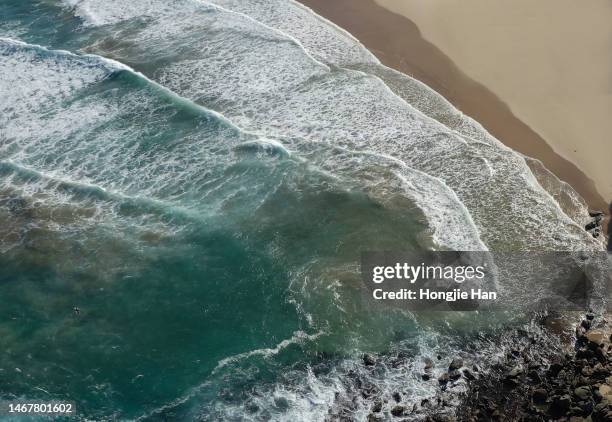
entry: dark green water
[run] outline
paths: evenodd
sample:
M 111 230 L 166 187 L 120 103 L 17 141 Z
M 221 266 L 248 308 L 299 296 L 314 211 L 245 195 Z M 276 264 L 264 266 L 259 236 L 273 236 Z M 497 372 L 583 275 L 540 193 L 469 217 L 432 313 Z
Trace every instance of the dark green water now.
M 251 138 L 197 107 L 184 105 L 129 72 L 104 68 L 97 60 L 84 60 L 31 47 L 5 44 L 2 56 L 19 55 L 23 78 L 37 77 L 36 63 L 74 67 L 79 73 L 102 68 L 100 80 L 74 90 L 69 96 L 41 100 L 40 132 L 3 140 L 2 220 L 6 251 L 0 256 L 0 286 L 3 353 L 1 387 L 5 397 L 76 400 L 80 413 L 94 417 L 135 417 L 169 403 L 206 383 L 200 394 L 212 400 L 222 387 L 243 391 L 242 383 L 273 383 L 284 365 L 310 362 L 322 350 L 332 353 L 359 346 L 381 347 L 389 334 L 375 330 L 379 317 L 367 318 L 350 286 L 330 292 L 321 273 L 337 267 L 338 277 L 355 277 L 355 266 L 361 248 L 372 245 L 371 238 L 380 238 L 380 247 L 415 243 L 419 227 L 409 209 L 405 216 L 398 216 L 371 200 L 365 193 L 324 177 L 289 157 L 252 146 L 234 149 Z M 271 369 L 261 361 L 253 363 L 261 373 L 238 382 L 219 380 L 212 373 L 218 362 L 233 355 L 273 347 L 297 333 L 298 340 Z M 303 333 L 325 332 L 315 348 Z M 64 122 L 69 116 L 88 117 L 67 127 Z M 347 309 L 340 313 L 334 294 L 341 295 Z M 32 116 L 18 117 L 9 124 L 31 121 Z M 28 154 L 19 164 L 9 164 L 19 154 Z M 84 183 L 66 179 L 74 174 L 88 181 Z M 105 111 L 100 114 L 90 111 L 91 103 Z M 363 221 L 381 221 L 375 225 L 364 225 Z

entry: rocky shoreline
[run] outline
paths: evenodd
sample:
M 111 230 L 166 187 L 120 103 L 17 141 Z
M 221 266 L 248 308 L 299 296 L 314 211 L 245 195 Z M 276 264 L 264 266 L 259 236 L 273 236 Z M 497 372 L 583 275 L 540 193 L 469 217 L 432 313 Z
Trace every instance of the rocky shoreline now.
M 612 421 L 612 349 L 610 343 L 610 332 L 608 324 L 603 318 L 599 318 L 588 312 L 576 327 L 572 348 L 568 351 L 550 355 L 537 353 L 538 343 L 534 338 L 529 347 L 511 351 L 504 362 L 497 365 L 492 374 L 471 384 L 457 412 L 457 420 L 466 421 L 485 421 L 494 420 L 517 421 L 591 421 L 595 422 Z
M 417 403 L 405 402 L 399 392 L 392 394 L 390 398 L 375 400 L 367 417 L 367 422 L 398 421 L 456 422 L 463 421 L 475 422 L 486 421 L 542 421 L 595 422 L 612 421 L 612 350 L 610 324 L 602 317 L 589 313 L 576 320 L 575 335 L 567 334 L 567 321 L 563 321 L 565 333 L 555 333 L 555 326 L 549 326 L 551 319 L 542 322 L 542 333 L 519 330 L 499 342 L 504 355 L 482 371 L 477 362 L 468 362 L 458 356 L 441 368 L 442 361 L 440 357 L 424 358 L 421 377 L 424 382 L 439 384 L 439 393 L 435 396 Z M 364 366 L 372 366 L 376 364 L 373 356 L 365 355 L 363 361 Z

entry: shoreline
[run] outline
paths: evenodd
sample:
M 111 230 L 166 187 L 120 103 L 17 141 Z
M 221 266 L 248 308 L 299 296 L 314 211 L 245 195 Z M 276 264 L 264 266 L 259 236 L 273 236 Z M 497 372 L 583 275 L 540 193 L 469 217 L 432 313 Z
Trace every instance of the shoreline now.
M 574 164 L 557 153 L 553 149 L 544 139 L 516 116 L 506 104 L 485 86 L 467 76 L 436 46 L 424 39 L 418 27 L 409 19 L 388 10 L 371 0 L 337 0 L 333 2 L 322 0 L 300 0 L 304 5 L 348 31 L 385 64 L 424 83 L 443 96 L 457 108 L 474 119 L 495 137 L 507 146 L 524 155 L 540 160 L 548 170 L 573 187 L 585 200 L 591 208 L 607 211 L 608 204 L 597 190 L 595 182 Z
M 478 361 L 464 361 L 458 356 L 447 366 L 441 367 L 440 357 L 425 358 L 421 378 L 423 383 L 432 383 L 439 386 L 438 393 L 417 402 L 405 398 L 398 390 L 390 398 L 379 396 L 367 415 L 368 422 L 380 422 L 384 420 L 447 421 L 534 420 L 543 422 L 550 419 L 603 421 L 612 416 L 612 349 L 609 323 L 601 316 L 590 312 L 576 320 L 577 315 L 567 314 L 535 321 L 535 333 L 520 329 L 491 339 L 505 352 L 503 357 L 485 372 Z M 507 146 L 524 155 L 541 161 L 546 168 L 577 191 L 591 208 L 608 212 L 608 204 L 597 190 L 595 182 L 574 164 L 556 152 L 548 142 L 514 114 L 508 105 L 481 83 L 470 78 L 447 56 L 433 44 L 423 38 L 419 29 L 413 22 L 378 5 L 372 0 L 299 0 L 306 6 L 349 32 L 385 64 L 424 83 L 443 96 L 458 109 L 478 122 L 490 133 Z M 364 354 L 364 366 L 376 367 L 379 358 Z M 356 392 L 366 398 L 373 393 L 368 389 Z
M 612 155 L 612 145 L 609 141 L 612 124 L 608 117 L 612 112 L 612 92 L 610 88 L 612 61 L 608 52 L 612 50 L 612 4 L 607 0 L 592 0 L 586 7 L 571 0 L 516 0 L 510 3 L 501 1 L 475 0 L 466 3 L 454 0 L 429 0 L 426 6 L 419 0 L 374 0 L 377 4 L 414 22 L 424 38 L 441 50 L 469 77 L 485 86 L 506 104 L 518 118 L 548 142 L 558 154 L 575 164 L 593 180 L 599 193 L 606 199 L 612 198 L 609 159 Z
M 365 421 L 380 422 L 392 420 L 431 422 L 485 422 L 498 420 L 547 422 L 552 420 L 605 422 L 612 417 L 612 350 L 609 314 L 571 312 L 534 315 L 531 321 L 502 333 L 474 334 L 471 348 L 496 347 L 500 352 L 490 360 L 484 360 L 477 354 L 457 354 L 444 358 L 434 353 L 422 356 L 422 360 L 413 367 L 423 385 L 437 386 L 435 392 L 424 397 L 414 397 L 400 389 L 382 392 L 374 388 L 356 374 L 358 381 L 350 399 L 369 398 L 373 400 Z M 400 364 L 402 356 L 366 354 L 362 355 L 362 366 L 368 371 L 375 371 L 386 365 Z M 342 413 L 331 412 L 331 419 L 339 419 Z
M 574 323 L 564 318 L 544 320 L 550 332 L 555 333 L 554 325 L 560 323 L 562 327 L 576 327 L 573 334 L 571 329 L 562 329 L 558 334 L 561 340 L 557 345 L 537 336 L 527 335 L 528 342 L 519 343 L 506 353 L 505 358 L 493 366 L 491 373 L 470 383 L 458 409 L 459 420 L 470 421 L 509 420 L 531 420 L 535 421 L 562 420 L 603 422 L 612 419 L 612 352 L 610 327 L 604 316 L 588 312 Z

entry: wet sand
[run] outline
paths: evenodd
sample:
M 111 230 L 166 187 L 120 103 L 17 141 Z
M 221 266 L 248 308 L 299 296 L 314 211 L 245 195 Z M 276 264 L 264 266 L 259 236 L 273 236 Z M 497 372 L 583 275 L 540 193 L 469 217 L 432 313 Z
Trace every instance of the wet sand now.
M 385 64 L 422 81 L 444 96 L 459 109 L 479 122 L 492 134 L 511 148 L 524 154 L 541 160 L 547 168 L 574 187 L 585 199 L 592 208 L 606 210 L 608 206 L 601 193 L 606 191 L 597 188 L 603 184 L 604 188 L 609 179 L 601 180 L 600 172 L 590 171 L 591 166 L 587 165 L 584 173 L 578 166 L 558 152 L 558 144 L 548 142 L 534 130 L 517 117 L 517 113 L 504 101 L 490 89 L 480 82 L 470 77 L 442 50 L 424 38 L 418 27 L 409 19 L 380 6 L 372 0 L 300 0 L 307 6 L 352 33 Z M 593 138 L 582 137 L 574 141 L 575 149 L 585 150 L 594 149 L 590 154 L 605 164 L 612 159 L 612 155 L 607 155 L 607 149 L 601 151 L 593 146 Z M 489 55 L 491 63 L 495 65 L 496 51 Z M 536 93 L 525 94 L 526 102 Z M 598 186 L 594 183 L 595 175 L 599 175 Z M 428 8 L 430 4 L 420 3 L 422 8 Z M 607 142 L 606 148 L 611 148 L 612 142 Z M 411 2 L 397 2 L 405 6 Z M 582 122 L 582 120 L 572 117 L 573 121 Z M 531 106 L 537 108 L 540 102 Z M 562 123 L 569 118 L 555 122 Z

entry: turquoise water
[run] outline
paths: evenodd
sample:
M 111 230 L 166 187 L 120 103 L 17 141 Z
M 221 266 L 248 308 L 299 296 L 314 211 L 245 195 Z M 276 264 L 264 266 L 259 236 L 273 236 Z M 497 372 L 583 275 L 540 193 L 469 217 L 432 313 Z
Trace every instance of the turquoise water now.
M 421 84 L 379 66 L 375 58 L 348 35 L 291 1 L 280 1 L 271 12 L 266 2 L 72 2 L 3 0 L 0 6 L 0 231 L 0 399 L 72 400 L 76 403 L 79 418 L 133 420 L 319 420 L 353 394 L 356 372 L 387 394 L 400 385 L 416 398 L 435 392 L 436 386 L 418 383 L 418 369 L 408 370 L 427 352 L 450 356 L 461 349 L 467 331 L 498 328 L 498 323 L 475 315 L 430 318 L 387 309 L 371 309 L 362 299 L 358 257 L 365 250 L 595 248 L 569 210 L 581 210 L 580 200 L 561 206 L 541 188 L 522 158 L 505 148 Z M 404 367 L 389 365 L 383 373 L 366 373 L 359 361 L 364 351 L 404 358 Z M 364 397 L 351 409 L 357 419 L 370 407 Z M 520 204 L 531 204 L 532 213 L 523 216 Z

